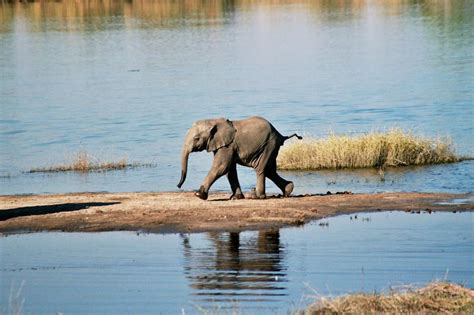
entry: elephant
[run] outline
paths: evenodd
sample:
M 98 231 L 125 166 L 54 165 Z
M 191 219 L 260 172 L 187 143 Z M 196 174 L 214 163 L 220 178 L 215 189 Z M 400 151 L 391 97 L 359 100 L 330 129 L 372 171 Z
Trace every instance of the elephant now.
M 265 178 L 272 180 L 281 190 L 284 196 L 290 196 L 294 188 L 293 182 L 284 179 L 278 175 L 276 160 L 279 150 L 286 140 L 292 137 L 303 138 L 295 134 L 288 136 L 282 136 L 271 123 L 261 117 L 255 117 L 231 121 L 224 118 L 208 119 L 196 121 L 188 131 L 185 138 L 181 156 L 181 178 L 178 185 L 180 189 L 186 179 L 189 153 L 206 150 L 214 153 L 214 159 L 210 170 L 195 195 L 205 201 L 208 197 L 208 193 L 211 186 L 217 179 L 226 174 L 232 191 L 231 199 L 240 199 L 244 198 L 238 179 L 236 167 L 237 164 L 254 168 L 256 172 L 257 178 L 254 197 L 258 199 L 266 199 L 265 188 Z

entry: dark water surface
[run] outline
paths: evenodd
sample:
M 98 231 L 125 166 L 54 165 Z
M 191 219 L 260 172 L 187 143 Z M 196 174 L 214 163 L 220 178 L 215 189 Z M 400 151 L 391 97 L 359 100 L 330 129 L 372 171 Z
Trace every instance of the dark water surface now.
M 401 127 L 429 137 L 451 136 L 460 154 L 473 155 L 474 37 L 474 2 L 469 0 L 423 1 L 316 1 L 132 1 L 1 3 L 0 9 L 0 194 L 47 193 L 81 191 L 173 191 L 179 178 L 179 157 L 182 138 L 194 120 L 209 117 L 227 117 L 233 120 L 257 114 L 266 117 L 284 134 L 297 133 L 323 136 L 329 133 L 360 133 L 393 127 Z M 472 161 L 460 164 L 394 171 L 387 171 L 383 182 L 376 172 L 322 172 L 309 174 L 287 173 L 286 177 L 296 181 L 297 192 L 319 192 L 328 190 L 379 191 L 415 190 L 461 192 L 471 191 L 474 186 L 474 169 Z M 156 163 L 158 167 L 88 175 L 68 174 L 24 174 L 31 168 L 61 163 L 82 148 L 97 158 Z M 191 155 L 190 173 L 183 189 L 196 189 L 207 172 L 211 157 L 207 154 Z M 249 190 L 255 183 L 254 172 L 242 169 L 239 174 L 243 188 Z M 226 180 L 220 180 L 213 188 L 229 190 Z
M 7 308 L 9 296 L 20 290 L 20 300 L 24 299 L 24 313 L 95 313 L 180 314 L 183 308 L 187 314 L 197 312 L 199 307 L 210 308 L 233 308 L 248 313 L 282 313 L 302 307 L 319 295 L 338 295 L 355 291 L 378 292 L 405 284 L 421 285 L 436 279 L 446 279 L 474 288 L 474 269 L 473 256 L 474 246 L 472 213 L 454 213 L 412 214 L 401 212 L 384 212 L 341 216 L 323 220 L 328 226 L 321 226 L 318 221 L 300 228 L 286 228 L 281 230 L 234 233 L 210 233 L 181 235 L 139 234 L 127 232 L 87 233 L 38 233 L 0 237 L 0 283 L 0 305 Z

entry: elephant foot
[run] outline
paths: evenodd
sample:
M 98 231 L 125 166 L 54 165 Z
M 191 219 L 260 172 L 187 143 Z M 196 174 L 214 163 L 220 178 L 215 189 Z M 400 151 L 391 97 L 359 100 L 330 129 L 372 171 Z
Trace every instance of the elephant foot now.
M 258 196 L 254 195 L 252 195 L 247 199 L 257 200 L 261 200 L 266 199 L 266 195 L 262 195 Z
M 285 197 L 289 197 L 291 194 L 294 188 L 294 186 L 293 182 L 289 182 L 285 187 L 284 193 Z
M 250 197 L 250 199 L 266 199 L 266 195 L 264 194 L 257 194 L 256 190 L 254 189 L 252 189 Z
M 245 196 L 244 195 L 240 193 L 241 194 L 233 194 L 230 198 L 230 200 L 234 200 L 245 199 Z
M 207 200 L 208 196 L 208 193 L 205 191 L 203 186 L 201 186 L 199 190 L 199 191 L 196 192 L 195 195 L 196 196 L 203 200 Z

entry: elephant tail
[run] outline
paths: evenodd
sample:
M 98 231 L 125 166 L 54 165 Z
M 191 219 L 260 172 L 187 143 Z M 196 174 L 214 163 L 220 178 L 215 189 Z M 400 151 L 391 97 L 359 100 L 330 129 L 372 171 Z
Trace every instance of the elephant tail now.
M 295 133 L 289 136 L 283 136 L 283 141 L 285 141 L 293 137 L 296 137 L 300 140 L 304 139 L 303 138 Z

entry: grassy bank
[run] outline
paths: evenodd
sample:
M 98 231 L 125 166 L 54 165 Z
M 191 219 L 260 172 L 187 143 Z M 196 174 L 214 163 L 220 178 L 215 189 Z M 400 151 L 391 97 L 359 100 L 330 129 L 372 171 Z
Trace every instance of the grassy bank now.
M 434 282 L 420 289 L 410 289 L 397 292 L 392 292 L 388 294 L 356 294 L 339 297 L 332 299 L 323 298 L 319 301 L 311 305 L 304 311 L 297 312 L 297 314 L 311 315 L 322 314 L 378 314 L 382 313 L 389 314 L 436 314 L 440 313 L 449 314 L 473 314 L 474 310 L 474 290 L 462 287 L 458 285 L 444 282 Z
M 374 132 L 359 136 L 332 135 L 323 139 L 306 138 L 301 141 L 294 141 L 282 147 L 278 159 L 278 168 L 286 170 L 308 170 L 354 168 L 401 166 L 436 164 L 457 162 L 465 158 L 457 156 L 450 140 L 432 139 L 425 138 L 397 129 L 386 132 Z
M 86 151 L 80 151 L 75 153 L 73 157 L 68 160 L 71 160 L 62 164 L 49 166 L 45 167 L 39 167 L 30 169 L 28 173 L 49 172 L 65 172 L 69 171 L 82 172 L 93 172 L 117 170 L 122 170 L 131 168 L 152 166 L 151 164 L 135 163 L 128 163 L 126 157 L 116 161 L 102 161 L 94 157 Z

